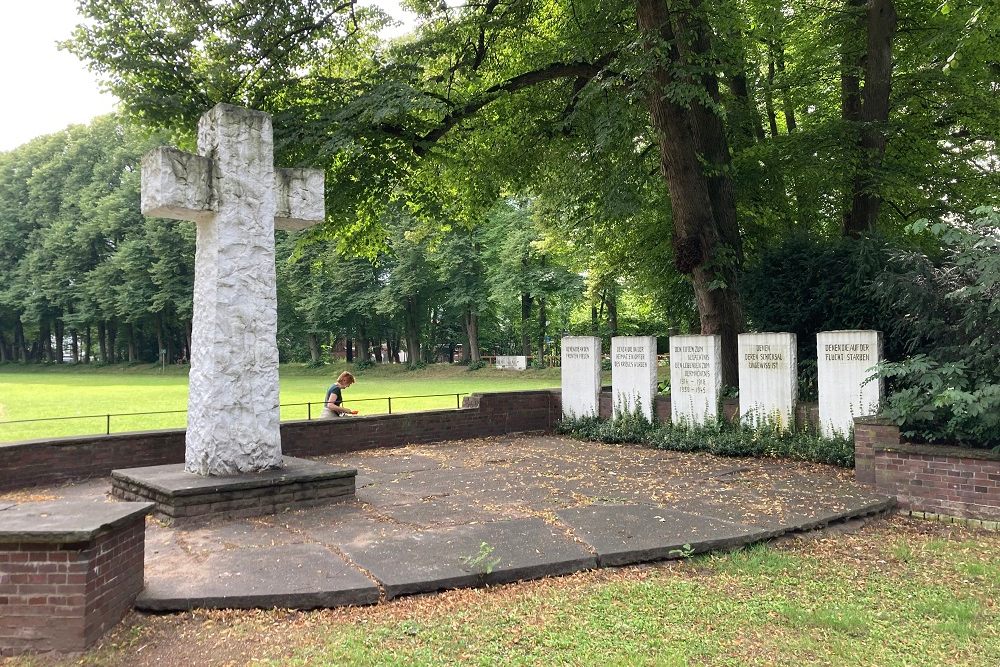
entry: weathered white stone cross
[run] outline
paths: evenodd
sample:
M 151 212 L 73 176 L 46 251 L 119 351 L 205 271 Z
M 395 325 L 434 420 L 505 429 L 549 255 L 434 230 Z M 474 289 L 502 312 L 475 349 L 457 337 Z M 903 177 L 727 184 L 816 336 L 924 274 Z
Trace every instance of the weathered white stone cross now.
M 185 471 L 206 475 L 229 475 L 282 467 L 280 436 L 274 229 L 301 229 L 324 220 L 324 172 L 318 169 L 274 169 L 271 119 L 267 114 L 220 103 L 201 117 L 198 128 L 198 156 L 167 147 L 155 148 L 142 159 L 141 211 L 148 216 L 188 220 L 196 223 L 196 251 Z

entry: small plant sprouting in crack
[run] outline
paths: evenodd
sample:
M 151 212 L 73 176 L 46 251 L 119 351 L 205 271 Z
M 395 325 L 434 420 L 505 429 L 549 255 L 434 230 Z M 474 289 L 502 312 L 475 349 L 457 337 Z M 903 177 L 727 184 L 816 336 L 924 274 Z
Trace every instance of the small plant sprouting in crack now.
M 458 559 L 463 562 L 467 567 L 481 575 L 490 575 L 503 559 L 499 556 L 492 558 L 495 548 L 486 542 L 482 542 L 477 553 L 470 556 L 462 556 Z
M 685 543 L 683 546 L 677 549 L 673 549 L 668 552 L 668 556 L 683 559 L 690 558 L 694 553 L 694 549 L 691 544 Z

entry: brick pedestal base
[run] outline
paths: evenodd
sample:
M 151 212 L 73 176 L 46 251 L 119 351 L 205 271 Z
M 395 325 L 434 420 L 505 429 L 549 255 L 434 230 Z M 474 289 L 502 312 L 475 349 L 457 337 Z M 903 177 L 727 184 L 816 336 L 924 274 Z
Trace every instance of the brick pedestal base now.
M 0 656 L 56 651 L 63 652 L 81 651 L 92 645 L 130 609 L 143 586 L 145 516 L 153 509 L 150 503 L 59 503 L 30 503 L 8 508 L 0 512 Z

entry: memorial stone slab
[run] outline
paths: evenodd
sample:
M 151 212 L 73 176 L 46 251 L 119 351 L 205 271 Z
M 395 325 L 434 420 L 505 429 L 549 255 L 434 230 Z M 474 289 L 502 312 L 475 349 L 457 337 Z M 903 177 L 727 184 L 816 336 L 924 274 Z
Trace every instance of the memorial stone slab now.
M 793 428 L 797 393 L 797 350 L 796 335 L 791 333 L 750 333 L 738 335 L 739 401 L 741 419 L 749 425 L 756 426 L 766 423 L 785 429 Z
M 301 229 L 324 220 L 323 171 L 307 169 L 274 169 L 271 119 L 267 114 L 220 103 L 201 117 L 198 129 L 198 156 L 165 147 L 154 149 L 142 159 L 141 209 L 144 215 L 194 221 L 197 231 L 185 470 L 204 475 L 227 475 L 281 468 L 282 460 L 279 428 L 277 322 L 274 246 L 274 228 Z
M 527 370 L 527 357 L 522 355 L 502 355 L 496 357 L 495 363 L 495 367 L 502 370 Z
M 873 367 L 883 359 L 883 343 L 882 332 L 866 330 L 847 330 L 817 333 L 819 412 L 822 434 L 826 437 L 837 435 L 847 435 L 852 431 L 854 418 L 878 413 L 881 404 L 884 384 L 881 379 L 868 380 L 873 374 Z
M 721 368 L 721 335 L 685 335 L 670 337 L 671 418 L 674 423 L 703 424 L 717 418 L 722 383 Z
M 602 345 L 600 338 L 588 336 L 566 336 L 561 339 L 561 390 L 563 415 L 568 418 L 591 417 L 598 415 L 600 386 Z
M 612 389 L 614 400 L 614 416 L 635 413 L 637 404 L 649 421 L 655 421 L 655 398 L 657 391 L 657 340 L 655 336 L 627 336 L 612 338 L 611 360 L 612 366 Z

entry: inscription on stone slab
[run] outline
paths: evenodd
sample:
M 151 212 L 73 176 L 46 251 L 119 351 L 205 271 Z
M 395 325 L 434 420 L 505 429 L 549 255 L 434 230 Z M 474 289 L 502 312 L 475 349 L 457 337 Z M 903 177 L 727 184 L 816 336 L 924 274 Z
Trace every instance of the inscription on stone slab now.
M 657 389 L 657 369 L 656 336 L 627 336 L 612 338 L 611 358 L 612 370 L 612 384 L 614 415 L 634 414 L 637 404 L 649 421 L 654 421 L 655 407 L 654 403 Z
M 590 417 L 597 416 L 600 387 L 601 361 L 602 346 L 600 338 L 585 336 L 566 336 L 561 339 L 561 390 L 563 415 L 569 418 Z
M 717 335 L 687 335 L 670 337 L 671 403 L 671 418 L 674 423 L 702 424 L 716 419 L 721 389 L 721 337 Z
M 497 356 L 495 363 L 496 368 L 504 370 L 527 370 L 527 357 L 522 355 L 519 356 L 515 355 L 509 356 Z
M 739 400 L 741 420 L 753 427 L 767 423 L 789 430 L 794 424 L 795 405 L 797 400 L 797 364 L 796 335 L 789 333 L 754 333 L 750 334 L 740 334 L 738 338 Z
M 873 374 L 873 367 L 883 359 L 883 346 L 882 331 L 850 330 L 817 333 L 819 412 L 822 434 L 828 438 L 836 434 L 847 435 L 852 431 L 854 418 L 876 414 L 881 404 L 884 384 L 881 378 L 866 382 Z

